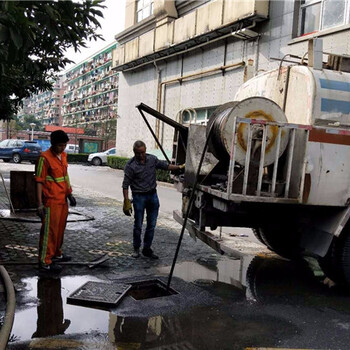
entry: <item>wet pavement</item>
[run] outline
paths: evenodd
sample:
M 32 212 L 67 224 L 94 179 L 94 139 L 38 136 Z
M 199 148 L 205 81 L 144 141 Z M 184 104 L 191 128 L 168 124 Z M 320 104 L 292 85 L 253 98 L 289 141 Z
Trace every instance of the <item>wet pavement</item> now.
M 171 286 L 177 293 L 170 296 L 137 300 L 128 294 L 116 308 L 87 307 L 68 304 L 67 297 L 87 281 L 110 283 L 129 283 L 141 280 L 158 278 L 166 283 L 180 228 L 169 216 L 161 215 L 153 249 L 160 255 L 160 260 L 156 261 L 144 258 L 134 259 L 130 257 L 132 224 L 131 219 L 123 215 L 120 202 L 81 191 L 76 191 L 78 206 L 75 211 L 96 217 L 94 221 L 68 223 L 65 239 L 65 253 L 73 256 L 75 261 L 89 261 L 107 253 L 110 258 L 106 263 L 93 269 L 83 266 L 66 266 L 60 276 L 52 277 L 39 275 L 35 265 L 6 266 L 15 285 L 17 302 L 16 314 L 8 349 L 202 349 L 245 349 L 249 348 L 306 349 L 349 349 L 350 333 L 350 304 L 349 291 L 336 287 L 330 288 L 323 283 L 324 277 L 313 259 L 296 264 L 271 255 L 253 256 L 240 253 L 240 258 L 220 256 L 199 241 L 195 242 L 186 234 Z M 0 220 L 0 260 L 7 262 L 15 261 L 36 262 L 39 223 L 19 222 Z M 0 289 L 0 315 L 5 309 L 4 291 Z M 0 209 L 7 209 L 7 203 L 0 188 Z

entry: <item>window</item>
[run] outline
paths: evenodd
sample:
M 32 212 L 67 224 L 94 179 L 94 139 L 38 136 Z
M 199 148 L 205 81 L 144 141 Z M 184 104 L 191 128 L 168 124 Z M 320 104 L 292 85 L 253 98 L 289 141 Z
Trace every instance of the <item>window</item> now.
M 317 31 L 326 29 L 342 25 L 349 22 L 349 0 L 301 0 L 301 12 L 300 16 L 301 20 L 300 25 L 300 35 L 303 35 Z
M 9 140 L 3 140 L 5 141 L 1 141 L 0 144 L 0 148 L 6 148 L 7 144 L 8 144 Z
M 136 16 L 137 22 L 139 22 L 153 14 L 153 8 L 154 0 L 136 0 Z
M 13 148 L 17 147 L 17 140 L 10 140 L 8 146 L 6 147 Z
M 194 108 L 185 109 L 181 111 L 180 115 L 180 119 L 183 124 L 194 124 L 207 125 L 207 123 L 211 115 L 217 107 L 215 105 L 214 107 L 200 108 L 192 109 Z

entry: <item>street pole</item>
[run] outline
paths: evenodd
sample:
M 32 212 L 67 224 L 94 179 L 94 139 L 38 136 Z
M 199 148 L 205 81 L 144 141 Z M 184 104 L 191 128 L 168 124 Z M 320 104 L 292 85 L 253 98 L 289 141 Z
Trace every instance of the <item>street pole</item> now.
M 37 125 L 35 123 L 31 123 L 29 124 L 31 128 L 31 141 L 33 141 L 34 135 L 34 127 Z
M 74 153 L 77 153 L 77 146 L 76 148 L 77 144 L 77 116 L 76 114 L 75 121 L 76 121 L 75 126 L 76 127 L 75 130 L 75 146 Z

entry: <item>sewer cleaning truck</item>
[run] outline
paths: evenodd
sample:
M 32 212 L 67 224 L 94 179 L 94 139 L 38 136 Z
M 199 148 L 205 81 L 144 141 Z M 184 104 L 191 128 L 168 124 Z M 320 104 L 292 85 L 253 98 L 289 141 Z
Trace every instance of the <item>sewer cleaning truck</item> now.
M 305 58 L 294 65 L 285 66 L 282 61 L 278 69 L 260 74 L 249 80 L 240 87 L 233 101 L 218 107 L 212 114 L 207 125 L 192 124 L 187 128 L 150 109 L 143 110 L 175 127 L 173 159 L 178 164 L 185 162 L 185 174 L 175 177 L 183 194 L 183 213 L 175 212 L 173 217 L 180 223 L 188 211 L 187 227 L 191 226 L 198 237 L 215 248 L 216 242 L 206 232 L 206 228 L 213 230 L 219 227 L 251 227 L 257 238 L 271 250 L 286 258 L 293 259 L 305 255 L 317 258 L 326 275 L 336 281 L 350 285 L 350 80 L 349 57 L 329 55 L 327 63 L 323 62 L 326 55 L 319 50 L 309 52 L 308 65 Z M 194 204 L 189 207 L 190 197 L 194 190 Z

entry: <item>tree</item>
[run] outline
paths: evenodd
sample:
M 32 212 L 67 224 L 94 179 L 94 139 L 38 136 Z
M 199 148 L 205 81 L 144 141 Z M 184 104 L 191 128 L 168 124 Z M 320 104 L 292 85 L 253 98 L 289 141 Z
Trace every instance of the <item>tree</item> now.
M 86 47 L 87 40 L 93 40 L 102 39 L 101 35 L 95 33 L 100 26 L 97 17 L 103 17 L 100 9 L 106 7 L 102 5 L 105 0 L 86 0 L 81 3 L 76 3 L 70 0 L 53 1 L 0 1 L 0 119 L 9 119 L 11 115 L 16 114 L 20 101 L 25 98 L 40 91 L 52 89 L 52 83 L 55 73 L 64 68 L 71 61 L 64 56 L 66 49 L 73 46 L 76 52 L 82 47 Z
M 18 128 L 22 129 L 23 130 L 31 130 L 31 128 L 30 124 L 33 123 L 35 124 L 34 130 L 38 130 L 36 131 L 43 130 L 44 128 L 42 122 L 35 117 L 34 115 L 30 114 L 26 115 L 24 115 L 23 118 L 20 119 L 16 116 L 13 117 L 14 120 Z

